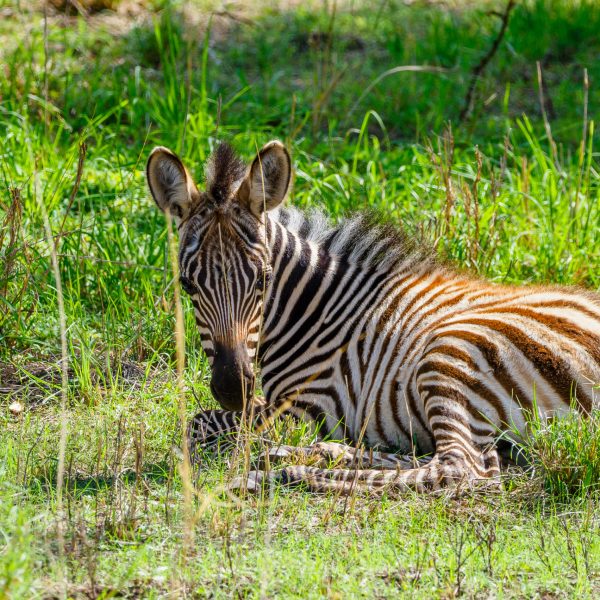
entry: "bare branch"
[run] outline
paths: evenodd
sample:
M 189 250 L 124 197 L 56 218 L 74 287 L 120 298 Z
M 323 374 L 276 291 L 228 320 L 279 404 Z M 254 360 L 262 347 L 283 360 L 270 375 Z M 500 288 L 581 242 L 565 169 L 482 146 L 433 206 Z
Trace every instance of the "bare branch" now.
M 475 66 L 472 70 L 471 78 L 465 99 L 463 107 L 459 115 L 458 121 L 460 123 L 468 116 L 472 109 L 473 96 L 476 85 L 481 75 L 489 63 L 496 53 L 504 36 L 509 23 L 510 15 L 515 5 L 515 0 L 509 0 L 505 10 L 501 17 L 501 27 L 492 45 L 488 51 Z

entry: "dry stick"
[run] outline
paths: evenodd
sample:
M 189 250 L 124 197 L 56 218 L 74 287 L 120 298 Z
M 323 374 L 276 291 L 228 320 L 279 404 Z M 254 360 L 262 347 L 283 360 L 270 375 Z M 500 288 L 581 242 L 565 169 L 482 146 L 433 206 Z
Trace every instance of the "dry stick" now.
M 87 146 L 85 141 L 81 141 L 79 147 L 78 162 L 76 174 L 76 178 L 69 197 L 69 201 L 60 227 L 60 231 L 59 235 L 62 235 L 67 217 L 71 208 L 80 186 L 83 172 L 83 169 L 87 151 Z
M 474 237 L 471 235 L 472 207 L 473 199 L 471 190 L 466 182 L 462 181 L 462 190 L 464 197 L 464 206 L 467 223 L 466 222 L 467 240 L 467 258 L 472 266 L 474 262 L 474 254 L 472 241 Z
M 477 170 L 475 179 L 472 185 L 473 209 L 473 213 L 475 229 L 475 242 L 474 246 L 475 258 L 478 259 L 481 250 L 480 241 L 479 205 L 478 186 L 481 180 L 483 161 L 483 157 L 477 145 L 475 148 L 475 153 L 477 165 Z
M 475 66 L 472 70 L 471 78 L 463 106 L 458 118 L 460 124 L 469 114 L 472 108 L 473 96 L 476 85 L 481 75 L 489 63 L 496 53 L 504 36 L 509 23 L 510 15 L 515 5 L 515 0 L 509 0 L 503 14 L 498 15 L 501 19 L 501 27 L 489 50 Z
M 444 133 L 443 139 L 444 149 L 444 155 L 447 161 L 447 168 L 444 170 L 441 157 L 440 159 L 440 169 L 443 175 L 446 194 L 445 213 L 445 231 L 446 235 L 450 235 L 451 229 L 451 219 L 452 209 L 455 204 L 451 175 L 453 166 L 455 146 L 451 123 L 449 123 Z
M 170 211 L 166 211 L 168 241 L 171 264 L 174 277 L 175 323 L 176 358 L 177 372 L 178 406 L 182 439 L 182 446 L 183 460 L 180 466 L 180 471 L 183 487 L 184 513 L 184 532 L 182 554 L 184 565 L 187 556 L 192 549 L 194 533 L 193 496 L 189 450 L 186 438 L 186 406 L 184 386 L 185 338 L 183 310 L 182 306 L 179 282 L 179 273 L 177 251 L 177 244 L 172 229 L 172 220 Z
M 10 187 L 9 192 L 12 200 L 10 204 L 7 208 L 0 232 L 0 249 L 4 244 L 5 232 L 8 231 L 9 235 L 8 243 L 5 254 L 3 270 L 5 275 L 1 292 L 4 297 L 7 297 L 10 278 L 17 255 L 15 248 L 17 238 L 21 227 L 22 211 L 21 190 L 16 187 Z
M 60 430 L 58 458 L 56 492 L 57 516 L 57 536 L 60 562 L 59 567 L 59 572 L 62 580 L 64 596 L 66 597 L 67 589 L 66 573 L 63 572 L 63 563 L 65 555 L 65 550 L 63 522 L 63 491 L 67 434 L 68 425 L 66 412 L 67 406 L 68 365 L 67 330 L 63 290 L 55 241 L 53 236 L 50 221 L 44 203 L 36 192 L 36 197 L 42 214 L 47 241 L 50 249 L 52 266 L 55 281 L 59 315 L 59 322 L 61 345 L 61 401 Z
M 539 61 L 536 61 L 538 84 L 539 97 L 541 110 L 546 133 L 550 146 L 555 167 L 558 169 L 559 165 L 556 144 L 553 138 L 551 128 L 545 107 L 543 88 L 543 80 L 541 64 Z

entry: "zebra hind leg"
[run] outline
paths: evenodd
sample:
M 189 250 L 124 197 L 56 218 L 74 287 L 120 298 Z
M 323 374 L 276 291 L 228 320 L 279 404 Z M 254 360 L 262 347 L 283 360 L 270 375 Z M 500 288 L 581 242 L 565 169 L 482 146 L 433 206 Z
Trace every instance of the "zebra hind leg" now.
M 260 466 L 266 466 L 286 462 L 302 462 L 314 467 L 324 467 L 366 469 L 409 469 L 427 464 L 431 459 L 427 457 L 416 459 L 412 456 L 364 449 L 337 442 L 317 442 L 307 447 L 299 447 L 284 445 L 274 446 L 260 455 Z
M 499 458 L 496 449 L 490 446 L 484 449 L 469 447 L 463 443 L 460 449 L 454 445 L 439 449 L 429 463 L 423 466 L 406 470 L 392 469 L 326 469 L 309 466 L 290 466 L 278 471 L 253 471 L 243 478 L 237 478 L 231 485 L 231 489 L 246 489 L 252 492 L 259 492 L 265 483 L 277 481 L 287 485 L 303 484 L 312 492 L 332 492 L 344 495 L 355 493 L 380 493 L 385 492 L 395 495 L 411 490 L 419 492 L 432 492 L 447 488 L 471 489 L 483 487 L 486 489 L 499 487 Z

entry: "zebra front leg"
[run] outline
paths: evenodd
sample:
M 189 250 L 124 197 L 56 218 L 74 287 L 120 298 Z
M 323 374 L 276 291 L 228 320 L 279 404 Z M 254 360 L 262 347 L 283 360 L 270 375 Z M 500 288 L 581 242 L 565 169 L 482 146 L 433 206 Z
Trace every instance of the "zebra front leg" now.
M 261 456 L 261 464 L 275 464 L 285 461 L 306 463 L 311 466 L 349 468 L 361 469 L 365 468 L 376 469 L 408 469 L 427 464 L 431 459 L 427 457 L 416 459 L 412 456 L 389 453 L 354 447 L 346 444 L 335 442 L 317 442 L 307 447 L 297 447 L 286 445 L 275 446 L 264 452 Z
M 235 445 L 242 425 L 249 427 L 257 427 L 260 432 L 266 430 L 270 423 L 268 419 L 270 412 L 267 408 L 262 397 L 256 397 L 247 413 L 218 409 L 202 411 L 196 414 L 188 424 L 186 435 L 191 463 L 198 463 L 203 452 L 219 452 L 230 449 Z
M 196 465 L 200 460 L 202 453 L 218 451 L 232 446 L 239 431 L 242 413 L 217 409 L 202 411 L 196 414 L 188 424 L 186 437 L 189 451 L 190 461 Z

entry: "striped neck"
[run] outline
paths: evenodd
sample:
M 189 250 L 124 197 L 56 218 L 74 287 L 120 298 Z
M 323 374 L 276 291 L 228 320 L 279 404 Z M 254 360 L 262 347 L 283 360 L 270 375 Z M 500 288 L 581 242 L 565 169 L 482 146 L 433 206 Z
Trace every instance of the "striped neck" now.
M 323 350 L 323 344 L 345 344 L 339 323 L 351 324 L 358 316 L 351 306 L 360 306 L 394 274 L 411 271 L 432 263 L 428 258 L 410 248 L 398 230 L 374 224 L 368 214 L 344 221 L 341 225 L 332 228 L 318 212 L 307 216 L 293 208 L 268 213 L 266 228 L 273 277 L 265 298 L 259 353 L 259 361 L 263 377 L 263 390 L 268 394 L 270 381 L 287 368 L 289 359 L 303 354 L 308 357 Z
M 267 230 L 272 272 L 272 282 L 267 291 L 262 326 L 259 360 L 265 368 L 264 360 L 269 361 L 271 351 L 281 347 L 294 348 L 297 341 L 305 339 L 311 330 L 319 327 L 319 318 L 326 314 L 327 293 L 332 292 L 340 273 L 345 272 L 349 266 L 332 256 L 325 245 L 309 239 L 302 232 L 289 229 L 278 220 L 270 220 L 267 224 Z

